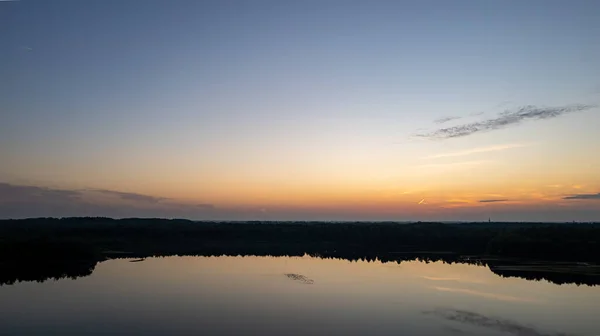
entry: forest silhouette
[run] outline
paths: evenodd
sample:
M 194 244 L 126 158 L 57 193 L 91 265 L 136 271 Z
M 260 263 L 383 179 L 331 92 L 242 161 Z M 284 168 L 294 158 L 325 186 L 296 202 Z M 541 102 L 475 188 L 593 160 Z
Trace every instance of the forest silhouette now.
M 149 219 L 114 219 L 98 217 L 78 218 L 43 218 L 0 221 L 0 263 L 3 268 L 0 284 L 10 284 L 20 281 L 39 281 L 69 277 L 73 278 L 90 275 L 98 262 L 113 258 L 138 258 L 172 256 L 215 256 L 226 255 L 279 256 L 300 256 L 307 255 L 323 258 L 391 262 L 418 260 L 426 262 L 465 263 L 486 266 L 497 275 L 505 277 L 518 277 L 530 280 L 547 280 L 557 284 L 600 285 L 600 272 L 593 264 L 600 261 L 600 224 L 502 223 L 420 223 L 400 224 L 396 223 L 254 222 L 196 222 L 187 220 Z

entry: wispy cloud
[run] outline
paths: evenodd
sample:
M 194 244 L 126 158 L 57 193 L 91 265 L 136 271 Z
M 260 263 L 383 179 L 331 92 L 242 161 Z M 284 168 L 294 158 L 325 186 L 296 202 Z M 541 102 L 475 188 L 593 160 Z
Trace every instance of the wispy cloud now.
M 454 120 L 461 119 L 461 117 L 457 116 L 450 116 L 446 117 L 443 117 L 436 120 L 433 122 L 440 124 L 448 122 Z
M 220 209 L 208 203 L 191 204 L 165 198 L 110 190 L 100 190 L 92 189 L 72 190 L 58 189 L 36 186 L 16 185 L 0 182 L 0 218 L 48 217 L 81 216 L 107 216 L 120 218 L 127 217 L 145 217 L 188 218 L 199 219 L 225 217 L 241 218 L 248 215 L 255 215 L 254 211 L 247 212 L 236 209 Z M 99 194 L 107 195 L 107 198 L 98 198 Z
M 116 196 L 124 200 L 127 200 L 141 202 L 157 203 L 164 200 L 167 200 L 167 198 L 158 197 L 140 194 L 136 193 L 124 192 L 109 190 L 97 189 L 92 190 L 98 192 L 105 194 Z
M 492 203 L 503 202 L 507 202 L 510 200 L 506 199 L 483 199 L 485 200 L 480 200 L 477 202 L 484 203 Z
M 531 105 L 521 107 L 515 110 L 507 110 L 497 115 L 496 117 L 477 122 L 468 123 L 451 127 L 441 128 L 428 133 L 417 134 L 418 137 L 433 139 L 447 139 L 467 136 L 478 133 L 501 129 L 511 126 L 517 125 L 525 121 L 536 120 L 544 120 L 558 117 L 565 114 L 588 110 L 597 107 L 597 105 L 592 105 L 576 104 L 559 107 L 539 107 Z
M 597 194 L 577 194 L 564 197 L 563 199 L 568 200 L 600 200 L 600 193 L 595 193 Z
M 74 190 L 63 190 L 32 186 L 19 186 L 6 183 L 0 183 L 0 202 L 4 201 L 19 202 L 26 202 L 34 200 L 46 200 L 54 203 L 64 201 L 71 201 L 77 199 L 81 196 L 81 192 Z
M 501 151 L 510 149 L 526 147 L 533 144 L 506 144 L 504 145 L 498 145 L 486 147 L 480 147 L 467 150 L 449 153 L 438 154 L 430 156 L 425 157 L 425 159 L 430 159 L 450 157 L 465 156 L 469 155 L 474 154 L 489 152 Z

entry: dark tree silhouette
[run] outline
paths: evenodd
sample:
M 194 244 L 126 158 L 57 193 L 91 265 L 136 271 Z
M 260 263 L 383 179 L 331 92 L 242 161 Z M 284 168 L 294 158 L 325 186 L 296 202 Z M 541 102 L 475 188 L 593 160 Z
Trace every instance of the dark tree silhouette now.
M 556 279 L 556 283 L 596 284 L 597 275 L 590 274 L 559 278 L 548 271 L 508 268 L 484 258 L 464 258 L 464 256 L 492 256 L 557 261 L 600 262 L 600 224 L 478 223 L 459 224 L 425 223 L 402 224 L 392 223 L 254 222 L 196 222 L 187 220 L 145 219 L 134 218 L 117 220 L 99 217 L 85 218 L 44 218 L 0 221 L 0 264 L 13 275 L 3 272 L 0 283 L 90 274 L 97 263 L 108 258 L 127 257 L 138 258 L 179 255 L 244 255 L 301 256 L 307 254 L 324 258 L 339 258 L 351 260 L 366 260 L 397 261 L 412 260 L 472 263 L 489 266 L 494 273 L 504 276 L 517 276 L 534 279 Z

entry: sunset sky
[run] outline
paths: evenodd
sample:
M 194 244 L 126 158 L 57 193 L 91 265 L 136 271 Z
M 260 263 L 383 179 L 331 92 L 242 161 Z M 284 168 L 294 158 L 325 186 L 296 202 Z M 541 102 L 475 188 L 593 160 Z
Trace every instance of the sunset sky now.
M 49 216 L 178 217 L 194 219 L 277 220 L 413 220 L 600 221 L 600 1 L 346 1 L 330 0 L 280 1 L 112 0 L 96 1 L 0 1 L 0 218 Z

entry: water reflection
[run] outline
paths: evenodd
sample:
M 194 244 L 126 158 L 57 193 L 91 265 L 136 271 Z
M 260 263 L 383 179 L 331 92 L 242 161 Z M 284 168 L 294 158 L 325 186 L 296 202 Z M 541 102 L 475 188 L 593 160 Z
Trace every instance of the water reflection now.
M 310 279 L 303 275 L 299 274 L 288 273 L 284 275 L 292 280 L 305 284 L 313 284 L 314 282 L 314 280 Z
M 447 308 L 439 308 L 432 311 L 427 311 L 423 314 L 431 314 L 447 320 L 457 322 L 461 324 L 481 327 L 485 329 L 523 336 L 569 336 L 570 334 L 560 332 L 556 333 L 553 332 L 549 333 L 542 332 L 534 328 L 523 325 L 513 321 L 497 317 L 491 317 L 474 312 Z M 465 333 L 460 329 L 451 329 L 460 333 Z
M 409 261 L 417 261 L 425 263 L 438 262 L 449 264 L 464 264 L 484 267 L 498 276 L 508 278 L 512 277 L 536 281 L 547 281 L 556 285 L 571 284 L 593 286 L 600 285 L 600 266 L 580 263 L 530 262 L 522 260 L 490 259 L 463 256 L 445 253 L 441 254 L 427 253 L 423 254 L 409 253 L 404 254 L 396 253 L 392 254 L 370 255 L 343 254 L 336 252 L 326 252 L 310 256 L 325 259 L 338 259 L 352 261 L 373 261 L 388 262 L 400 264 Z M 24 263 L 2 263 L 3 271 L 0 277 L 0 285 L 8 285 L 23 281 L 35 281 L 40 282 L 51 279 L 70 278 L 89 276 L 93 271 L 98 261 L 94 260 L 78 260 L 43 261 L 37 262 L 35 260 Z M 424 277 L 429 280 L 452 281 L 475 281 L 457 277 L 453 278 Z M 247 256 L 277 256 L 281 257 L 302 256 L 301 254 L 295 255 L 281 254 L 283 255 L 266 254 L 251 254 Z M 206 257 L 227 255 L 219 253 L 205 253 L 194 255 Z M 115 253 L 112 258 L 116 259 L 129 257 L 127 253 Z M 130 262 L 143 262 L 146 257 L 131 259 Z M 170 255 L 159 255 L 156 257 L 164 257 Z
M 19 282 L 28 281 L 43 282 L 49 280 L 57 280 L 65 278 L 69 278 L 74 279 L 91 275 L 98 262 L 94 260 L 58 260 L 54 261 L 41 261 L 39 262 L 33 261 L 22 263 L 1 263 L 2 271 L 0 274 L 0 285 L 11 285 Z
M 493 273 L 503 277 L 513 277 L 536 281 L 540 281 L 545 280 L 559 285 L 566 284 L 571 284 L 595 286 L 600 284 L 600 267 L 595 265 L 563 264 L 555 264 L 551 263 L 547 264 L 532 263 L 506 262 L 497 261 L 486 264 Z
M 525 297 L 517 296 L 504 295 L 476 290 L 460 288 L 445 287 L 437 286 L 433 286 L 432 288 L 439 291 L 452 292 L 465 294 L 478 296 L 491 299 L 503 301 L 509 301 L 527 303 L 540 303 L 541 301 L 537 299 Z
M 152 258 L 132 263 L 133 259 L 114 259 L 97 264 L 92 275 L 72 280 L 50 281 L 42 283 L 23 282 L 0 288 L 0 333 L 8 335 L 183 335 L 299 335 L 382 335 L 440 336 L 445 335 L 524 335 L 529 336 L 594 335 L 600 327 L 596 314 L 600 307 L 600 291 L 595 287 L 570 285 L 558 286 L 550 283 L 500 277 L 481 265 L 430 260 L 426 262 L 406 259 L 399 263 L 329 258 L 303 257 L 211 256 L 207 257 L 174 257 Z

